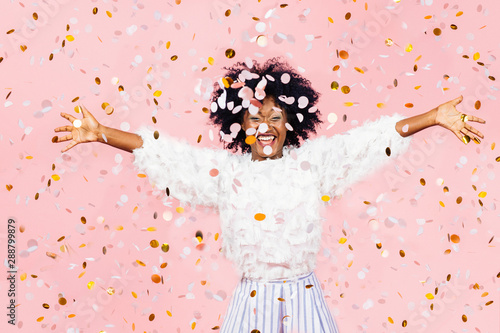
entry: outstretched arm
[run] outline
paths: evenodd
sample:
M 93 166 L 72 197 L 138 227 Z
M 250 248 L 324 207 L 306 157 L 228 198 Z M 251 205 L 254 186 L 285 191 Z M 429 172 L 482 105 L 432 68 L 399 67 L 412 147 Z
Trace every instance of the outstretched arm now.
M 459 97 L 442 104 L 435 108 L 425 113 L 401 120 L 396 125 L 396 129 L 401 136 L 405 137 L 413 134 L 421 130 L 435 125 L 439 125 L 453 132 L 457 138 L 467 144 L 472 137 L 477 140 L 478 144 L 480 141 L 476 137 L 484 138 L 484 135 L 479 131 L 465 122 L 469 121 L 485 123 L 485 120 L 471 115 L 463 115 L 455 108 L 463 99 L 462 95 Z
M 142 147 L 143 143 L 142 139 L 139 135 L 104 126 L 100 124 L 84 106 L 80 107 L 83 117 L 81 120 L 71 115 L 65 113 L 61 113 L 61 116 L 71 122 L 71 125 L 63 126 L 56 128 L 54 132 L 69 132 L 71 133 L 61 137 L 56 136 L 53 138 L 53 142 L 60 142 L 71 141 L 68 145 L 61 150 L 65 152 L 80 143 L 93 142 L 98 142 L 105 143 L 111 146 L 130 152 L 137 148 Z

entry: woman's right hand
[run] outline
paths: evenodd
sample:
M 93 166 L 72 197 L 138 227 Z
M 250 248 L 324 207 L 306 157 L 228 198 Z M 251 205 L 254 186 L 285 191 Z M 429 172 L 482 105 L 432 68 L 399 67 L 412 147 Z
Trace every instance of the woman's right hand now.
M 97 142 L 100 137 L 100 130 L 101 126 L 92 114 L 83 106 L 80 107 L 84 118 L 79 119 L 69 114 L 61 113 L 61 116 L 69 121 L 72 125 L 63 126 L 59 127 L 54 130 L 56 132 L 69 132 L 71 133 L 61 137 L 56 136 L 53 138 L 53 142 L 60 142 L 71 141 L 68 145 L 61 150 L 63 153 L 80 143 L 93 142 Z M 75 128 L 75 120 L 81 121 L 81 126 Z

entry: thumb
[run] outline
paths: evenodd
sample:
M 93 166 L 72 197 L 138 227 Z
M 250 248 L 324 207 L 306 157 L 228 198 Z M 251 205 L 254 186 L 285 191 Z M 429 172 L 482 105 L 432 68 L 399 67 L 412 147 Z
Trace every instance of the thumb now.
M 89 117 L 93 118 L 93 116 L 87 109 L 83 104 L 79 104 L 80 108 L 82 111 L 83 116 L 85 117 Z
M 461 103 L 463 99 L 463 96 L 462 95 L 456 98 L 451 101 L 452 105 L 456 106 L 457 105 Z

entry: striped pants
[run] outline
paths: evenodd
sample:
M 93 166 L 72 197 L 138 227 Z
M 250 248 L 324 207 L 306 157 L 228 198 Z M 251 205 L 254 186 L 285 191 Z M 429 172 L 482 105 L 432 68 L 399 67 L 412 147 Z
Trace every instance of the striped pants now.
M 265 282 L 259 282 L 243 278 L 234 293 L 221 329 L 220 333 L 334 333 L 338 333 L 338 329 L 325 301 L 320 285 L 314 272 L 288 280 L 276 280 Z

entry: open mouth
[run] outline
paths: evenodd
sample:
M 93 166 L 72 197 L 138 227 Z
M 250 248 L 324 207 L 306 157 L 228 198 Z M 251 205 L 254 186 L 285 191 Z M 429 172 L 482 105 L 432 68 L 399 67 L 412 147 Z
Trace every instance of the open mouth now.
M 270 135 L 264 134 L 266 135 L 259 135 L 257 139 L 262 146 L 272 145 L 276 138 L 274 135 Z

